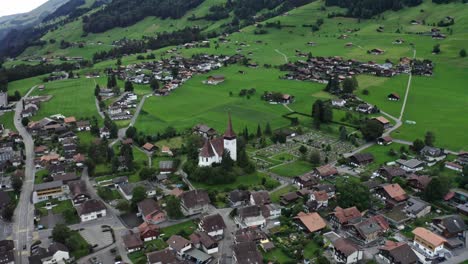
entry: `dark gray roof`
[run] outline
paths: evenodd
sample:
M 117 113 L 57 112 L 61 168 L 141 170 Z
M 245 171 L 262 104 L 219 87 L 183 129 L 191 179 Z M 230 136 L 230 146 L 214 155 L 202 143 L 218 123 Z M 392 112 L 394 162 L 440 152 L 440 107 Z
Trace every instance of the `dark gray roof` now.
M 98 212 L 106 209 L 105 205 L 100 201 L 92 199 L 86 201 L 79 207 L 77 207 L 78 215 L 88 214 L 94 212 Z
M 244 243 L 239 243 L 233 246 L 233 252 L 235 255 L 238 263 L 247 264 L 263 264 L 263 258 L 259 251 L 258 250 L 255 242 L 242 242 Z
M 250 192 L 245 190 L 234 190 L 229 193 L 229 200 L 234 203 L 246 201 L 248 201 L 250 196 Z
M 62 186 L 63 186 L 63 181 L 60 180 L 58 181 L 47 182 L 43 183 L 34 185 L 34 190 L 37 191 L 45 190 L 47 189 L 58 188 Z
M 413 214 L 417 214 L 426 208 L 426 207 L 430 205 L 426 202 L 420 199 L 413 197 L 411 197 L 407 202 L 408 208 L 407 206 L 406 211 Z
M 449 215 L 451 216 L 446 216 L 439 218 L 442 225 L 446 228 L 448 232 L 452 233 L 452 234 L 461 232 L 467 229 L 467 227 L 465 223 L 460 215 Z
M 184 205 L 188 208 L 192 208 L 198 206 L 202 206 L 206 205 L 210 203 L 210 199 L 207 192 L 204 190 L 190 190 L 192 191 L 187 191 L 181 194 L 181 199 Z
M 238 209 L 238 214 L 241 219 L 244 219 L 248 217 L 254 217 L 259 216 L 261 215 L 261 211 L 259 206 L 255 205 L 251 206 L 249 206 L 241 208 Z
M 211 215 L 207 216 L 202 219 L 200 224 L 204 231 L 206 232 L 210 232 L 215 231 L 226 228 L 226 225 L 223 219 L 220 214 L 213 214 L 215 215 Z

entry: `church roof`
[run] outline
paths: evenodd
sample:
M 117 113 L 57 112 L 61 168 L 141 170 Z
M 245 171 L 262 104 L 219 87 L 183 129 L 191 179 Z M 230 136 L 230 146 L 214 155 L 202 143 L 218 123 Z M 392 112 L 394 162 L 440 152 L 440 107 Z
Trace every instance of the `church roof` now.
M 221 157 L 223 155 L 224 151 L 224 139 L 220 137 L 213 139 L 208 139 L 206 140 L 204 145 L 200 152 L 200 156 L 206 158 L 213 157 L 217 155 Z
M 231 139 L 236 137 L 236 135 L 234 131 L 233 131 L 231 118 L 231 114 L 229 112 L 228 126 L 226 132 L 225 130 L 224 138 L 226 138 Z

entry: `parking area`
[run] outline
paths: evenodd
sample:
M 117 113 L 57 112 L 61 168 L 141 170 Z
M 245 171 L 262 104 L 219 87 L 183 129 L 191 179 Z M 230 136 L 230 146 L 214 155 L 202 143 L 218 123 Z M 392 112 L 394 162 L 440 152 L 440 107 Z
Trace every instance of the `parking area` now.
M 91 245 L 93 246 L 97 246 L 93 249 L 96 251 L 113 243 L 112 235 L 111 232 L 104 232 L 101 226 L 92 226 L 81 230 L 79 232 L 84 239 Z

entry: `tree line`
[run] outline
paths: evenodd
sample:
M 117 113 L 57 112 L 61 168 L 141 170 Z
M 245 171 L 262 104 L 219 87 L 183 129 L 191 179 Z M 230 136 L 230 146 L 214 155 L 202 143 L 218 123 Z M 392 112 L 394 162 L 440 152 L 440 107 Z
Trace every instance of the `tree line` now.
M 325 3 L 328 6 L 337 6 L 348 9 L 346 15 L 351 17 L 362 18 L 370 18 L 373 16 L 381 13 L 388 10 L 392 10 L 396 11 L 401 9 L 406 6 L 416 6 L 422 3 L 422 0 L 326 0 Z

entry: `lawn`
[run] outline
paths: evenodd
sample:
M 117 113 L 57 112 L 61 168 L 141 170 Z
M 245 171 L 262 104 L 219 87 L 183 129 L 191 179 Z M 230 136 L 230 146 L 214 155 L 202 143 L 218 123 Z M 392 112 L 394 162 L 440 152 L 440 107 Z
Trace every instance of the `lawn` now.
M 96 138 L 91 134 L 92 133 L 88 131 L 84 131 L 82 132 L 78 132 L 77 135 L 79 139 L 81 145 L 89 146 L 93 143 Z
M 287 255 L 285 254 L 283 250 L 279 248 L 275 248 L 275 249 L 263 254 L 263 256 L 266 260 L 270 261 L 274 261 L 276 263 L 288 263 L 294 261 L 294 260 Z
M 408 151 L 408 146 L 401 144 L 395 143 L 393 143 L 387 146 L 375 145 L 374 145 L 362 151 L 362 153 L 369 153 L 373 154 L 375 159 L 374 162 L 366 166 L 366 170 L 371 171 L 373 171 L 384 165 L 389 162 L 394 161 L 400 158 L 399 156 L 400 150 L 401 147 L 405 147 L 406 151 Z M 392 149 L 398 154 L 394 156 L 390 156 L 390 150 L 393 150 Z
M 34 183 L 37 184 L 43 183 L 44 177 L 47 177 L 49 174 L 48 170 L 44 169 L 38 171 L 36 171 L 35 175 L 35 179 Z
M 292 177 L 299 176 L 306 173 L 310 171 L 314 168 L 309 162 L 300 160 L 298 160 L 293 162 L 277 166 L 269 170 L 272 172 L 281 176 L 288 177 Z
M 183 144 L 183 138 L 181 137 L 175 137 L 173 138 L 161 140 L 155 143 L 156 146 L 160 149 L 164 146 L 166 146 L 172 149 L 177 148 L 181 148 L 181 147 Z
M 73 231 L 68 239 L 72 241 L 73 242 L 69 243 L 74 245 L 72 251 L 69 253 L 76 259 L 78 259 L 85 256 L 89 254 L 90 250 L 89 245 L 84 238 L 80 235 L 78 231 Z
M 209 185 L 192 181 L 192 184 L 198 189 L 212 190 L 216 190 L 220 192 L 224 192 L 237 189 L 242 186 L 252 189 L 255 187 L 262 186 L 262 188 L 265 188 L 271 189 L 279 186 L 279 182 L 271 178 L 267 174 L 256 172 L 248 175 L 238 176 L 235 182 L 227 184 L 213 185 Z M 265 187 L 262 184 L 263 177 L 265 180 Z
M 3 124 L 5 129 L 8 129 L 12 131 L 16 131 L 16 129 L 14 123 L 14 118 L 15 112 L 13 111 L 9 111 L 11 112 L 5 112 L 1 113 L 0 118 L 0 123 Z
M 78 119 L 89 118 L 92 116 L 98 117 L 97 109 L 95 105 L 94 90 L 95 86 L 94 81 L 90 79 L 81 78 L 79 79 L 73 79 L 57 81 L 47 83 L 45 91 L 34 90 L 33 95 L 51 95 L 52 99 L 49 101 L 41 104 L 40 109 L 33 119 L 37 120 L 41 118 L 50 116 L 56 114 L 61 114 L 67 116 L 74 116 Z
M 285 187 L 284 187 L 275 191 L 272 193 L 270 195 L 272 202 L 277 203 L 279 203 L 282 195 L 283 195 L 287 193 L 292 192 L 298 189 L 294 186 L 287 186 Z

